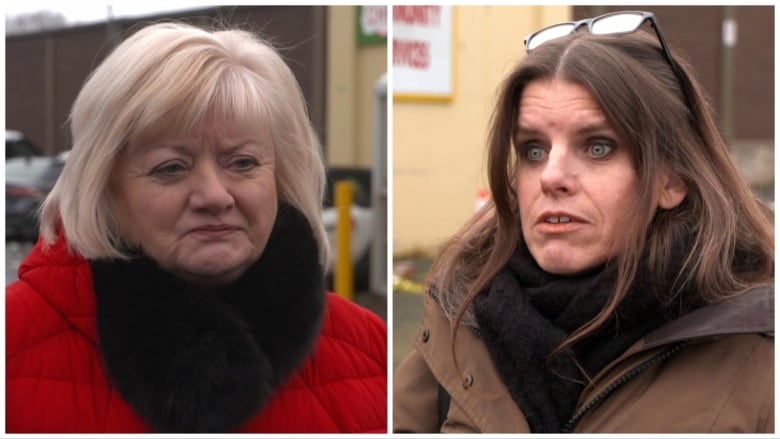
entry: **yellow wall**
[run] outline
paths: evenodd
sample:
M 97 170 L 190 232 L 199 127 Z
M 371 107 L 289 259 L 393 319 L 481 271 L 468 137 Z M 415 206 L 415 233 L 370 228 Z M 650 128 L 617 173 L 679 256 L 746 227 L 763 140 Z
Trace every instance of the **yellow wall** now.
M 329 165 L 367 167 L 371 167 L 373 163 L 374 84 L 387 71 L 387 45 L 357 46 L 356 16 L 358 8 L 354 6 L 330 6 L 328 10 L 327 98 L 326 113 L 326 161 Z
M 570 20 L 571 10 L 569 6 L 461 6 L 453 8 L 453 43 L 455 76 L 453 100 L 443 103 L 421 102 L 394 100 L 393 105 L 393 243 L 394 255 L 420 250 L 431 252 L 457 231 L 474 211 L 477 189 L 486 187 L 484 146 L 488 122 L 498 84 L 516 61 L 524 55 L 523 40 L 527 34 L 549 24 Z

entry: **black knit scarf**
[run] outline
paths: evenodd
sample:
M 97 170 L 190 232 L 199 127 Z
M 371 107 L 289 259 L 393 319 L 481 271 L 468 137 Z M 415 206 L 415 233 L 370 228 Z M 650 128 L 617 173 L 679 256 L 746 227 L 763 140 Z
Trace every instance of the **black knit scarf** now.
M 199 289 L 163 270 L 152 260 L 144 256 L 128 261 L 90 261 L 97 303 L 97 327 L 101 352 L 109 375 L 121 395 L 153 429 L 163 432 L 231 432 L 256 413 L 311 352 L 320 330 L 325 298 L 316 242 L 308 221 L 300 212 L 286 205 L 281 205 L 266 247 L 260 259 L 230 286 L 211 290 Z
M 484 292 L 477 296 L 474 302 L 474 313 L 479 325 L 478 334 L 484 341 L 503 381 L 515 402 L 525 415 L 532 432 L 543 433 L 561 432 L 573 412 L 586 380 L 577 363 L 592 377 L 640 338 L 666 321 L 660 298 L 670 288 L 673 276 L 682 263 L 683 251 L 675 251 L 669 263 L 668 283 L 658 284 L 650 281 L 645 262 L 641 262 L 636 278 L 611 320 L 593 334 L 563 353 L 550 357 L 551 352 L 571 333 L 597 315 L 605 306 L 614 290 L 616 269 L 608 268 L 581 277 L 560 277 L 544 272 L 536 263 L 525 246 L 521 246 Z

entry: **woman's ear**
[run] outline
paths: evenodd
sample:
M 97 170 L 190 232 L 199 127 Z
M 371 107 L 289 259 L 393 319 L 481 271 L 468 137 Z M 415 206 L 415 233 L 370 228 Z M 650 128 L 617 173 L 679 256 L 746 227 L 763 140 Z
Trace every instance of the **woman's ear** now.
M 658 195 L 658 206 L 662 209 L 670 210 L 676 207 L 684 200 L 687 195 L 687 187 L 681 178 L 671 174 L 667 171 L 663 171 L 660 176 L 659 180 Z

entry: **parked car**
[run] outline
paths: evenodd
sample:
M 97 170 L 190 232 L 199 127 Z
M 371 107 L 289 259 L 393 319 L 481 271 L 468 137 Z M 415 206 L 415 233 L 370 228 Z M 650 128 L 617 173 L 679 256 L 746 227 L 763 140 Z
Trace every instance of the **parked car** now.
M 23 157 L 42 156 L 44 155 L 41 149 L 36 145 L 24 136 L 21 132 L 13 130 L 6 130 L 6 150 L 5 155 L 6 159 L 18 157 Z
M 375 235 L 374 230 L 374 212 L 371 206 L 371 173 L 370 169 L 350 168 L 328 168 L 326 194 L 321 215 L 332 250 L 327 270 L 326 287 L 333 288 L 333 271 L 337 255 L 336 240 L 336 225 L 338 213 L 334 205 L 334 182 L 346 180 L 351 182 L 353 187 L 353 202 L 350 208 L 350 250 L 353 269 L 355 291 L 363 291 L 369 288 L 371 244 Z
M 61 156 L 52 157 L 48 156 L 29 156 L 6 159 L 6 241 L 14 240 L 35 241 L 38 236 L 38 223 L 37 212 L 42 202 L 54 185 L 61 172 L 65 162 Z

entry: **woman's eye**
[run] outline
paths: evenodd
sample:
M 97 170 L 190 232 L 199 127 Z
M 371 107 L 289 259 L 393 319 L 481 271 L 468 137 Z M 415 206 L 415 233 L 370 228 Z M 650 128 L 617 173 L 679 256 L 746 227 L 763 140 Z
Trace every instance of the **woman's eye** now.
M 526 158 L 530 161 L 539 161 L 543 159 L 546 153 L 544 149 L 540 147 L 536 146 L 531 146 L 526 149 L 525 154 Z
M 604 142 L 597 142 L 599 143 L 594 143 L 590 145 L 588 149 L 591 156 L 595 158 L 602 158 L 610 154 L 613 149 L 612 146 Z
M 174 162 L 161 165 L 153 170 L 153 174 L 160 176 L 166 177 L 175 176 L 185 171 L 186 169 L 184 165 L 178 162 Z
M 252 169 L 257 165 L 257 161 L 251 158 L 245 157 L 247 158 L 238 158 L 232 162 L 231 166 L 239 170 L 248 170 Z

